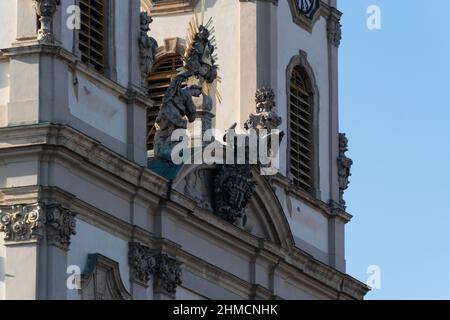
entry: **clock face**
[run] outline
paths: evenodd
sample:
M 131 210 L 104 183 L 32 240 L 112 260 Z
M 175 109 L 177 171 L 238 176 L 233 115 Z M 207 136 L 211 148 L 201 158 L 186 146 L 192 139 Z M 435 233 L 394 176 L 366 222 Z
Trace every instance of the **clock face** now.
M 316 0 L 297 0 L 297 3 L 298 7 L 302 13 L 307 14 L 308 14 L 314 9 Z

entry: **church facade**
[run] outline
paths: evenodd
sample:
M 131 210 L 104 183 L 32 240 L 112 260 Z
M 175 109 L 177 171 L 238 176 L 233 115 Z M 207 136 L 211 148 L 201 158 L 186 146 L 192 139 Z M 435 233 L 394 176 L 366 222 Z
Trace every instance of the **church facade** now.
M 334 0 L 6 0 L 0 2 L 0 17 L 5 26 L 0 31 L 0 299 L 141 300 L 201 299 L 333 299 L 354 300 L 363 299 L 369 287 L 346 274 L 345 249 L 345 226 L 353 217 L 347 212 L 343 195 L 348 186 L 352 160 L 347 157 L 347 138 L 339 132 L 338 95 L 338 53 L 341 37 L 340 13 Z M 198 162 L 168 168 L 157 160 L 169 143 L 163 137 L 163 116 L 172 121 L 174 113 L 179 117 L 179 127 L 185 126 L 197 144 L 207 129 L 215 129 L 222 136 L 231 126 L 242 132 L 250 128 L 282 130 L 277 171 L 265 176 L 259 166 Z M 191 116 L 183 107 L 195 109 Z

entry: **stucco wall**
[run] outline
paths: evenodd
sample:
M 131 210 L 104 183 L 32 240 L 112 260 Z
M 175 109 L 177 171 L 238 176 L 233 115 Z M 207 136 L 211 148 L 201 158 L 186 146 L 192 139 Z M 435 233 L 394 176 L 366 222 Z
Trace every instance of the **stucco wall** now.
M 312 34 L 292 22 L 292 16 L 287 1 L 280 1 L 278 6 L 277 67 L 277 77 L 275 87 L 276 87 L 278 111 L 283 118 L 283 126 L 287 133 L 288 117 L 287 80 L 287 67 L 294 56 L 298 55 L 300 50 L 305 51 L 308 55 L 308 61 L 313 68 L 319 90 L 320 106 L 313 106 L 319 109 L 319 148 L 320 170 L 320 187 L 322 200 L 328 201 L 329 197 L 329 129 L 328 120 L 329 109 L 328 46 L 326 28 L 326 21 L 322 16 L 315 25 Z M 282 174 L 287 175 L 287 165 L 286 152 L 280 152 L 280 170 Z M 281 150 L 287 150 L 287 139 L 284 140 Z
M 6 264 L 5 258 L 6 260 L 5 249 L 4 244 L 3 237 L 0 237 L 0 300 L 6 299 L 5 298 L 5 275 L 6 277 L 5 270 L 5 262 Z
M 125 144 L 127 143 L 127 108 L 126 104 L 120 101 L 117 96 L 110 92 L 106 88 L 94 83 L 89 79 L 81 75 L 76 76 L 78 83 L 77 87 L 73 85 L 73 77 L 69 74 L 67 79 L 68 83 L 69 101 L 69 107 L 71 115 L 80 120 L 113 138 Z
M 15 0 L 4 0 L 0 2 L 0 21 L 2 22 L 2 26 L 0 29 L 0 49 L 6 48 L 10 47 L 15 40 L 16 33 L 17 15 L 16 5 L 17 1 Z
M 68 253 L 68 266 L 72 265 L 79 266 L 82 272 L 86 265 L 88 254 L 92 254 L 99 253 L 108 258 L 118 262 L 120 267 L 120 274 L 123 282 L 128 291 L 130 291 L 130 289 L 128 255 L 128 242 L 120 238 L 116 237 L 93 226 L 77 218 L 77 235 L 72 238 L 72 242 L 70 250 Z M 68 290 L 67 295 L 68 299 L 73 300 L 79 300 L 80 296 L 77 290 Z
M 0 127 L 5 126 L 6 126 L 7 122 L 7 105 L 9 102 L 9 62 L 0 62 Z

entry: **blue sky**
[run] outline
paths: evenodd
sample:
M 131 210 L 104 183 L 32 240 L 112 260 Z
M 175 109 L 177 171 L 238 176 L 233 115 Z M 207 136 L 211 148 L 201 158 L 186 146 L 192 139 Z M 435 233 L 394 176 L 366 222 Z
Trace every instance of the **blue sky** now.
M 340 120 L 341 131 L 346 132 L 350 142 L 350 156 L 354 161 L 350 188 L 346 194 L 348 210 L 354 217 L 347 227 L 347 265 L 349 274 L 365 282 L 368 277 L 366 271 L 369 265 L 378 265 L 381 269 L 381 289 L 368 294 L 368 299 L 450 299 L 450 92 L 450 0 L 421 1 L 417 0 L 339 0 L 339 8 L 343 13 L 343 38 L 340 50 Z M 377 5 L 381 8 L 382 30 L 369 31 L 366 26 L 368 5 Z

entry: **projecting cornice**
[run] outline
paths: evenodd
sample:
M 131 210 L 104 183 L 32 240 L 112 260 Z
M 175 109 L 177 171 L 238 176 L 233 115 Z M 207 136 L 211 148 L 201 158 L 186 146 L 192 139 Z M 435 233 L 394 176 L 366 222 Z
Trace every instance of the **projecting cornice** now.
M 116 192 L 131 192 L 151 206 L 164 199 L 164 214 L 171 215 L 187 224 L 201 234 L 218 240 L 225 246 L 241 250 L 243 254 L 256 255 L 294 278 L 306 278 L 329 295 L 341 294 L 354 299 L 362 299 L 368 288 L 358 281 L 315 259 L 310 255 L 295 247 L 284 248 L 254 236 L 197 207 L 195 202 L 175 190 L 168 192 L 170 186 L 169 182 L 148 170 L 134 164 L 81 133 L 69 127 L 58 125 L 41 124 L 6 128 L 0 128 L 0 156 L 4 159 L 20 157 L 22 155 L 43 155 L 50 153 L 56 162 L 79 171 L 81 161 L 83 173 L 90 174 L 97 179 L 103 179 L 109 188 L 116 188 Z M 55 202 L 65 204 L 70 203 L 70 208 L 79 213 L 78 218 L 114 234 L 119 235 L 128 241 L 138 241 L 144 243 L 153 249 L 162 241 L 166 241 L 166 248 L 156 252 L 170 252 L 170 248 L 176 252 L 177 261 L 184 264 L 186 269 L 204 274 L 202 270 L 211 269 L 211 274 L 219 274 L 223 278 L 233 278 L 235 283 L 241 283 L 234 290 L 251 293 L 254 289 L 251 284 L 205 262 L 180 248 L 174 243 L 161 239 L 156 239 L 149 231 L 132 225 L 127 221 L 87 204 L 57 188 L 36 187 L 35 191 L 26 187 L 0 190 L 2 194 L 2 205 L 17 203 L 14 198 L 28 199 L 32 204 L 52 198 Z M 31 234 L 40 228 L 35 226 L 31 229 Z M 30 195 L 34 194 L 34 201 Z

